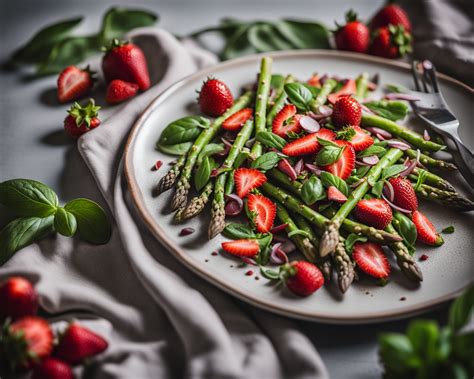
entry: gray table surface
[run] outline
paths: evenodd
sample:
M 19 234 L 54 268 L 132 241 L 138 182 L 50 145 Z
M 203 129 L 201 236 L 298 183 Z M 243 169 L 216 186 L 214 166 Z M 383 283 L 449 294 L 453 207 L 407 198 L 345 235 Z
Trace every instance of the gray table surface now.
M 88 15 L 78 31 L 85 33 L 98 28 L 102 14 L 111 5 L 129 5 L 146 7 L 160 14 L 160 26 L 178 34 L 184 34 L 215 23 L 223 17 L 228 16 L 245 19 L 272 19 L 284 17 L 313 18 L 332 26 L 335 20 L 343 21 L 343 14 L 351 7 L 365 17 L 371 15 L 384 1 L 360 0 L 356 2 L 345 0 L 318 1 L 314 0 L 297 1 L 279 0 L 209 0 L 191 1 L 179 0 L 139 1 L 83 0 L 79 1 L 53 0 L 0 0 L 0 62 L 4 62 L 13 49 L 25 42 L 32 33 L 45 24 L 76 15 Z M 53 100 L 56 77 L 48 77 L 28 82 L 25 74 L 0 70 L 0 181 L 18 177 L 32 178 L 50 185 L 66 200 L 70 195 L 62 193 L 61 179 L 66 160 L 76 147 L 62 134 L 62 123 L 68 105 L 57 105 Z M 313 341 L 327 366 L 332 378 L 350 378 L 367 379 L 380 377 L 382 371 L 377 354 L 377 335 L 383 331 L 403 331 L 410 320 L 355 326 L 338 326 L 304 322 L 299 322 L 300 326 Z M 447 314 L 447 306 L 422 316 L 444 322 Z

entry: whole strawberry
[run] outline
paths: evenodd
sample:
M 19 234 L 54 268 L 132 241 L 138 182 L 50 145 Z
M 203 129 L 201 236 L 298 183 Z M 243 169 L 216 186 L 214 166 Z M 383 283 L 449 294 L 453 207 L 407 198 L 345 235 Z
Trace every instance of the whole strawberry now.
M 60 338 L 59 343 L 54 352 L 54 356 L 59 358 L 72 365 L 80 364 L 82 362 L 87 358 L 97 355 L 107 349 L 108 343 L 105 339 L 88 329 L 76 323 L 69 324 L 69 326 Z
M 13 370 L 19 367 L 30 367 L 33 363 L 37 363 L 50 355 L 53 347 L 53 334 L 47 321 L 39 317 L 33 316 L 26 316 L 15 321 L 11 324 L 5 324 L 1 341 L 2 349 L 7 360 Z
M 198 101 L 201 111 L 208 116 L 217 117 L 223 114 L 233 103 L 233 97 L 231 92 L 225 83 L 217 79 L 209 78 L 203 84 L 199 93 Z
M 398 176 L 400 177 L 392 178 L 389 181 L 393 188 L 394 192 L 394 198 L 393 203 L 398 206 L 405 209 L 413 212 L 418 209 L 418 201 L 411 181 L 405 178 Z
M 107 89 L 106 97 L 106 101 L 111 104 L 116 104 L 124 101 L 136 95 L 140 87 L 137 84 L 124 81 L 119 79 L 115 79 L 110 82 Z
M 294 261 L 280 267 L 280 275 L 289 290 L 295 294 L 301 296 L 308 296 L 312 294 L 324 285 L 324 278 L 320 270 L 312 263 L 305 261 Z
M 27 279 L 20 277 L 11 277 L 0 284 L 0 321 L 8 317 L 14 320 L 29 315 L 33 315 L 36 313 L 38 306 L 38 298 L 35 290 L 32 284 Z
M 48 357 L 40 364 L 34 367 L 33 372 L 32 379 L 73 379 L 74 377 L 72 369 L 69 365 L 61 360 L 52 357 Z
M 410 34 L 400 25 L 396 26 L 390 25 L 387 27 L 383 27 L 375 30 L 373 39 L 369 51 L 370 54 L 392 59 L 404 56 L 412 51 L 411 42 L 412 39 Z
M 118 39 L 114 39 L 109 46 L 104 49 L 106 52 L 102 60 L 102 68 L 106 81 L 109 82 L 115 79 L 120 79 L 127 82 L 136 83 L 142 91 L 148 89 L 150 86 L 150 79 L 146 59 L 142 50 L 136 45 L 132 43 L 124 41 L 119 41 Z
M 359 126 L 361 120 L 362 114 L 362 110 L 360 105 L 357 100 L 350 96 L 343 96 L 338 99 L 334 105 L 332 114 L 331 119 L 335 126 L 339 127 L 350 126 Z
M 94 72 L 91 71 L 88 65 L 85 69 L 81 69 L 75 66 L 68 66 L 60 73 L 57 82 L 58 91 L 57 89 L 59 102 L 64 103 L 82 98 L 85 95 L 91 90 L 94 84 Z
M 346 25 L 338 28 L 335 33 L 335 40 L 337 49 L 364 53 L 368 50 L 370 39 L 370 33 L 368 27 L 363 23 L 357 19 L 357 15 L 351 9 L 346 15 Z
M 100 106 L 96 106 L 94 100 L 90 99 L 88 104 L 85 106 L 81 106 L 78 102 L 74 103 L 72 107 L 68 111 L 69 115 L 65 118 L 64 123 L 64 128 L 67 133 L 73 138 L 77 138 L 83 134 L 99 126 L 101 122 L 98 117 L 98 112 L 101 108 Z
M 372 30 L 390 25 L 390 24 L 395 26 L 399 25 L 403 26 L 406 31 L 411 31 L 411 24 L 407 15 L 404 10 L 395 4 L 389 4 L 382 8 L 373 18 L 370 24 Z

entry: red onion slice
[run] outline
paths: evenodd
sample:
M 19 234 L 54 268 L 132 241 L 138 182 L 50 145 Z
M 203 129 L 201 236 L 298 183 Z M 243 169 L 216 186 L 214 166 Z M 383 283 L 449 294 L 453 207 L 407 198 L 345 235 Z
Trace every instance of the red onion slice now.
M 410 164 L 406 169 L 399 173 L 400 176 L 405 177 L 411 174 L 417 165 L 417 161 L 416 160 L 412 160 Z
M 251 265 L 257 266 L 257 264 L 255 260 L 251 258 L 243 256 L 241 256 L 240 259 L 245 263 Z
M 287 175 L 292 181 L 297 179 L 297 175 L 298 176 L 294 168 L 293 168 L 288 160 L 284 158 L 285 159 L 280 160 L 278 164 L 278 169 Z
M 371 165 L 362 161 L 356 160 L 355 162 L 356 166 L 369 166 Z
M 299 119 L 299 123 L 303 130 L 310 134 L 318 132 L 320 130 L 320 126 L 318 122 L 314 119 L 309 116 L 303 116 Z
M 221 137 L 221 141 L 223 142 L 225 146 L 232 147 L 233 144 L 227 139 L 223 137 Z
M 384 96 L 385 99 L 390 100 L 398 100 L 413 101 L 417 101 L 421 100 L 420 98 L 410 94 L 402 93 L 398 93 L 394 92 L 396 93 L 389 93 Z
M 398 140 L 394 139 L 390 139 L 386 141 L 388 146 L 395 148 L 397 148 L 403 151 L 407 150 L 411 148 L 411 146 L 405 142 Z
M 321 174 L 322 170 L 317 166 L 309 163 L 305 163 L 305 167 L 312 173 L 318 176 Z
M 383 136 L 377 133 L 376 132 L 375 137 L 376 137 L 380 140 L 383 141 L 387 139 Z
M 379 162 L 379 158 L 375 155 L 370 155 L 372 156 L 367 156 L 362 158 L 362 161 L 367 164 L 371 166 L 377 164 Z
M 362 110 L 367 113 L 372 114 L 376 114 L 376 113 L 362 103 L 360 103 L 361 107 Z M 364 101 L 366 101 L 365 98 Z M 370 101 L 369 99 L 368 101 Z
M 288 258 L 286 254 L 280 248 L 282 244 L 280 243 L 276 243 L 278 244 L 273 245 L 270 256 L 270 262 L 275 263 L 273 264 L 281 265 L 288 262 Z
M 270 231 L 270 233 L 275 234 L 285 230 L 285 228 L 289 225 L 285 223 L 286 224 L 281 224 L 272 228 Z
M 300 174 L 303 169 L 304 165 L 304 160 L 301 158 L 302 159 L 298 160 L 294 167 L 295 171 L 297 174 L 298 175 Z
M 311 111 L 309 112 L 307 112 L 306 116 L 308 116 L 315 120 L 319 122 L 320 121 L 326 118 L 327 118 L 327 116 L 315 113 Z
M 426 129 L 424 130 L 423 139 L 426 141 L 430 141 L 431 139 L 431 138 L 427 130 Z
M 252 147 L 256 139 L 257 138 L 252 138 L 248 140 L 245 144 L 245 146 L 249 148 Z
M 387 199 L 387 197 L 382 192 L 382 196 L 385 201 L 387 201 L 387 202 L 390 206 L 396 210 L 397 210 L 403 213 L 410 214 L 411 212 L 411 211 L 400 207 L 396 205 Z
M 241 212 L 243 208 L 243 200 L 235 194 L 231 194 L 229 195 L 225 195 L 226 204 L 225 207 L 225 214 L 229 216 L 235 216 L 241 213 Z
M 286 240 L 288 241 L 283 242 L 282 246 L 280 248 L 284 253 L 288 254 L 294 252 L 296 249 L 296 245 L 290 240 Z
M 325 116 L 327 117 L 332 115 L 333 111 L 334 110 L 330 107 L 326 105 L 322 105 L 318 107 L 318 113 L 323 116 Z
M 393 203 L 395 194 L 394 189 L 392 185 L 389 181 L 385 181 L 383 188 L 383 192 L 388 199 Z
M 223 138 L 230 142 L 234 142 L 237 136 L 238 135 L 234 132 L 230 131 L 226 131 L 222 136 L 222 138 Z
M 374 134 L 378 134 L 382 136 L 387 139 L 388 139 L 392 138 L 392 134 L 388 132 L 383 129 L 376 127 L 365 127 L 365 129 Z

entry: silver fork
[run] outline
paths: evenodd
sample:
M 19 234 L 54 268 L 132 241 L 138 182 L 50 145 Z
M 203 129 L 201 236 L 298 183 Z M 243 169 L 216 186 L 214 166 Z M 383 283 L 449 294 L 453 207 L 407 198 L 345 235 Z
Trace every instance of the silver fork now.
M 412 71 L 413 77 L 417 91 L 410 91 L 410 93 L 419 99 L 418 101 L 409 101 L 415 114 L 429 125 L 432 130 L 452 140 L 456 146 L 459 156 L 455 158 L 459 170 L 470 186 L 474 188 L 474 155 L 464 144 L 461 140 L 458 133 L 459 122 L 448 106 L 441 92 L 438 82 L 434 65 L 429 61 L 426 60 L 422 62 L 413 61 L 412 66 Z

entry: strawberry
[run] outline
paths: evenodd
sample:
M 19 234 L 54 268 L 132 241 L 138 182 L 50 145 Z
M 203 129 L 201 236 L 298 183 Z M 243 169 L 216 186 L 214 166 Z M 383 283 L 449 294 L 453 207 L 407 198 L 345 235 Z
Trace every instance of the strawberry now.
M 231 92 L 225 83 L 219 80 L 211 78 L 208 78 L 203 84 L 199 93 L 198 102 L 203 113 L 209 116 L 217 117 L 223 114 L 228 108 L 232 106 L 234 100 Z
M 109 82 L 115 79 L 119 79 L 128 82 L 137 84 L 142 91 L 147 90 L 150 86 L 150 79 L 146 59 L 142 50 L 136 45 L 132 43 L 124 41 L 120 41 L 117 39 L 113 39 L 110 45 L 104 49 L 106 51 L 102 61 L 102 68 L 106 81 Z
M 361 107 L 357 100 L 350 96 L 343 96 L 338 99 L 334 105 L 332 114 L 331 119 L 335 126 L 339 127 L 350 126 L 359 126 L 361 120 L 362 112 Z
M 228 117 L 222 124 L 222 128 L 226 130 L 233 131 L 239 130 L 246 122 L 248 120 L 252 117 L 253 113 L 253 109 L 249 108 L 245 108 Z
M 350 140 L 350 142 L 356 152 L 358 152 L 362 151 L 366 149 L 374 143 L 374 141 L 370 134 L 365 131 L 358 126 L 352 126 L 352 130 L 353 128 L 355 132 L 355 134 Z
M 370 33 L 368 27 L 363 23 L 357 19 L 357 14 L 351 10 L 346 15 L 346 25 L 338 28 L 335 33 L 335 40 L 337 49 L 364 53 L 368 50 L 370 39 Z
M 404 10 L 395 4 L 389 4 L 384 7 L 375 15 L 370 23 L 370 26 L 372 30 L 390 25 L 390 24 L 395 26 L 399 25 L 403 26 L 406 31 L 411 31 L 411 24 L 407 15 Z
M 333 142 L 341 147 L 345 147 L 339 159 L 332 163 L 323 167 L 324 170 L 329 172 L 339 177 L 345 181 L 350 175 L 355 166 L 355 152 L 352 146 L 349 142 L 341 140 L 337 140 Z
M 295 261 L 284 265 L 280 269 L 281 275 L 288 289 L 295 294 L 304 297 L 312 294 L 324 285 L 324 278 L 320 270 L 313 264 L 307 261 Z
M 394 192 L 394 196 L 393 203 L 398 206 L 413 212 L 418 209 L 418 202 L 412 183 L 407 179 L 399 176 L 399 177 L 388 179 L 393 188 Z
M 340 191 L 334 186 L 330 186 L 327 191 L 327 196 L 328 200 L 337 202 L 338 203 L 343 203 L 347 201 L 347 197 Z
M 79 99 L 85 95 L 92 89 L 94 82 L 93 73 L 89 68 L 89 66 L 84 69 L 81 69 L 75 66 L 68 66 L 60 73 L 57 82 L 58 92 L 58 99 L 60 103 L 64 103 Z
M 61 360 L 52 357 L 48 357 L 40 364 L 34 367 L 33 372 L 32 379 L 73 379 L 74 377 L 72 369 L 69 365 Z
M 249 211 L 255 214 L 254 222 L 258 231 L 261 233 L 268 233 L 272 227 L 276 216 L 276 205 L 271 200 L 264 196 L 260 195 L 250 194 L 248 198 L 247 206 Z
M 404 56 L 412 51 L 411 42 L 411 35 L 404 30 L 403 26 L 396 26 L 390 25 L 387 27 L 383 27 L 376 30 L 369 50 L 370 54 L 392 59 Z
M 64 128 L 67 133 L 73 138 L 77 138 L 83 134 L 99 126 L 101 122 L 98 117 L 98 112 L 101 107 L 95 105 L 94 99 L 90 99 L 88 104 L 86 106 L 82 106 L 78 103 L 74 103 L 72 107 L 68 111 L 69 115 L 65 118 L 64 123 Z
M 258 243 L 256 240 L 244 239 L 236 240 L 221 243 L 222 247 L 227 253 L 238 256 L 255 257 L 259 251 L 260 248 Z
M 252 190 L 264 184 L 267 180 L 266 176 L 263 173 L 256 169 L 246 168 L 238 168 L 234 173 L 234 180 L 235 182 L 237 195 L 241 198 L 245 198 L 250 192 Z
M 356 242 L 353 247 L 352 257 L 360 269 L 367 274 L 376 278 L 386 278 L 390 273 L 390 264 L 380 245 L 372 242 L 363 242 L 365 243 Z
M 42 318 L 34 316 L 26 316 L 15 321 L 11 324 L 6 324 L 4 328 L 2 339 L 3 350 L 8 361 L 13 369 L 17 367 L 29 367 L 32 363 L 36 363 L 50 355 L 53 347 L 53 333 L 49 326 L 48 322 Z
M 356 206 L 355 211 L 355 215 L 358 220 L 370 226 L 372 226 L 378 229 L 385 229 L 392 220 L 392 211 L 390 205 L 383 199 L 364 199 L 359 201 Z
M 305 136 L 299 138 L 286 144 L 282 150 L 285 155 L 292 156 L 298 156 L 312 154 L 318 151 L 320 145 L 318 141 L 318 138 L 326 139 L 331 141 L 335 140 L 336 136 L 334 132 L 330 130 L 325 128 L 321 128 L 317 133 L 309 134 Z
M 299 123 L 301 116 L 296 114 L 297 109 L 293 104 L 285 105 L 275 117 L 272 124 L 272 131 L 279 136 L 285 138 L 289 132 L 300 133 L 302 129 Z
M 0 320 L 7 318 L 17 319 L 21 317 L 36 314 L 38 306 L 38 298 L 35 290 L 31 283 L 27 279 L 20 277 L 11 277 L 0 284 Z
M 311 77 L 307 82 L 308 85 L 315 87 L 320 87 L 321 85 L 320 79 L 319 75 L 315 73 Z
M 331 130 L 326 128 L 322 128 L 316 133 L 315 133 L 318 138 L 325 139 L 330 141 L 334 141 L 336 138 L 336 134 Z
M 124 101 L 136 95 L 140 87 L 137 84 L 124 81 L 119 79 L 115 79 L 110 82 L 107 89 L 106 97 L 106 101 L 111 104 L 116 104 Z
M 92 357 L 102 352 L 107 349 L 108 343 L 104 338 L 88 329 L 76 323 L 71 323 L 60 338 L 57 346 L 54 352 L 54 356 L 72 365 L 78 364 L 82 363 L 85 359 Z
M 340 90 L 329 95 L 327 96 L 328 100 L 331 104 L 335 104 L 340 97 L 345 96 L 350 96 L 355 94 L 356 92 L 356 81 L 353 79 L 348 79 L 341 88 Z
M 435 246 L 441 246 L 444 242 L 443 238 L 437 233 L 435 228 L 429 219 L 423 214 L 419 211 L 415 210 L 412 214 L 412 220 L 415 225 L 417 232 L 417 240 L 422 242 L 428 245 Z

